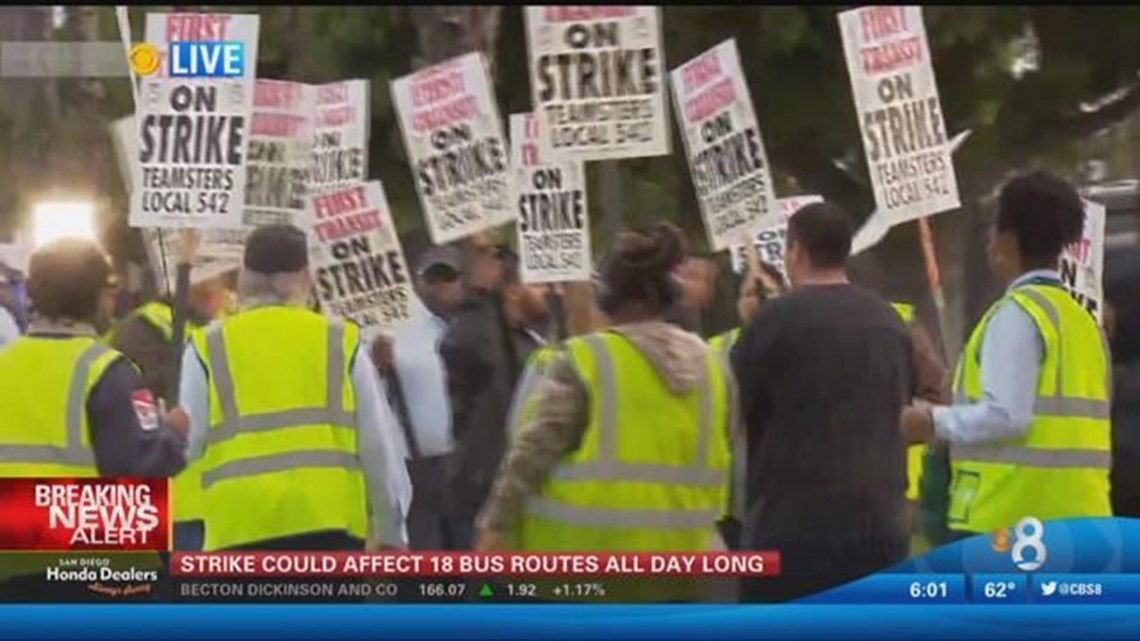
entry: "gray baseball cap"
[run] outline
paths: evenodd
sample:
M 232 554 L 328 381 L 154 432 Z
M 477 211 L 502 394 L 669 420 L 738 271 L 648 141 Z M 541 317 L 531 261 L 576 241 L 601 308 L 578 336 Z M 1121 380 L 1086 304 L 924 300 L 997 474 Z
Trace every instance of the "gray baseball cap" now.
M 437 246 L 430 249 L 422 255 L 416 265 L 416 274 L 422 277 L 431 270 L 442 267 L 448 268 L 458 274 L 462 272 L 462 257 L 460 252 L 457 248 L 450 246 Z

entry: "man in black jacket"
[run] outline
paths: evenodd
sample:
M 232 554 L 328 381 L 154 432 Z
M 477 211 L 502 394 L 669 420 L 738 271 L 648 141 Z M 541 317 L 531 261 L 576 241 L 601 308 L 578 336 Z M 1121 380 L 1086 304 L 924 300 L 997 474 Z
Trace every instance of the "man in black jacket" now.
M 844 270 L 851 243 L 851 225 L 845 214 L 833 205 L 821 203 L 801 208 L 789 221 L 787 264 L 793 291 L 766 304 L 743 330 L 731 357 L 747 432 L 747 476 L 742 548 L 781 551 L 781 577 L 746 581 L 742 586 L 743 601 L 783 601 L 798 598 L 878 571 L 907 558 L 910 537 L 906 498 L 906 454 L 899 423 L 902 409 L 916 393 L 910 334 L 897 313 L 874 293 L 849 283 Z
M 445 365 L 452 408 L 454 447 L 447 465 L 445 502 L 451 529 L 449 538 L 459 549 L 469 549 L 472 544 L 474 521 L 488 494 L 506 448 L 507 436 L 507 414 L 515 385 L 531 352 L 545 342 L 542 333 L 550 317 L 540 288 L 525 285 L 520 281 L 518 256 L 508 248 L 499 246 L 481 252 L 475 259 L 467 296 L 456 312 L 439 350 Z

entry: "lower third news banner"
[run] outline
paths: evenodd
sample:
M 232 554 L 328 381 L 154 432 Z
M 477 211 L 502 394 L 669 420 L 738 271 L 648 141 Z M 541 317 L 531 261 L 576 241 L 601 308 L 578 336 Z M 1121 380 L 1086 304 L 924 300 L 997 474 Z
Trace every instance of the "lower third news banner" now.
M 517 553 L 256 551 L 244 552 L 168 552 L 172 539 L 168 481 L 164 479 L 19 479 L 0 479 L 0 551 L 0 602 L 357 602 L 477 602 L 481 601 L 608 602 L 708 601 L 723 593 L 723 586 L 742 576 L 778 576 L 781 562 L 776 552 L 616 553 Z
M 250 552 L 173 553 L 171 568 L 178 600 L 215 602 L 244 601 L 464 602 L 468 601 L 597 602 L 668 602 L 717 600 L 718 583 L 734 582 L 738 576 L 778 576 L 780 559 L 777 552 L 612 553 L 422 552 Z

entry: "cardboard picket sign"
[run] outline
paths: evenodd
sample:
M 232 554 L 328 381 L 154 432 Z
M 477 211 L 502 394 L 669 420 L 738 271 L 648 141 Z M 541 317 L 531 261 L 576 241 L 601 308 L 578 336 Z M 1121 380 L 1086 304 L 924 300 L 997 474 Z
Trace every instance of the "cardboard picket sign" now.
M 316 286 L 315 290 L 323 309 L 332 315 L 352 319 L 369 336 L 409 320 L 414 296 L 411 279 L 382 184 L 377 180 L 340 189 L 312 194 L 307 230 L 309 235 L 310 267 Z
M 850 10 L 839 14 L 840 29 L 871 182 L 878 211 L 884 216 L 887 227 L 960 207 L 958 187 L 931 61 L 927 35 L 920 6 L 876 6 Z
M 244 208 L 250 120 L 253 107 L 260 16 L 253 14 L 147 13 L 145 41 L 157 47 L 161 61 L 155 73 L 142 77 L 138 95 L 137 157 L 141 169 L 134 175 L 129 222 L 134 227 L 189 228 L 239 228 Z M 170 77 L 166 61 L 169 41 L 237 41 L 244 44 L 244 74 L 239 77 Z
M 1083 233 L 1081 240 L 1065 248 L 1059 262 L 1059 271 L 1064 288 L 1072 294 L 1076 300 L 1088 309 L 1099 321 L 1103 321 L 1103 307 L 1104 301 L 1103 284 L 1106 208 L 1101 204 L 1088 200 L 1083 200 L 1085 216 Z
M 312 129 L 313 139 L 309 186 L 313 193 L 320 193 L 356 185 L 367 180 L 369 138 L 370 134 L 370 81 L 357 79 L 312 86 L 314 97 Z
M 525 7 L 528 60 L 534 112 L 540 119 L 543 155 L 564 156 L 585 161 L 661 156 L 671 153 L 666 97 L 660 6 L 602 5 L 574 6 L 554 5 Z
M 195 284 L 213 278 L 240 267 L 244 250 L 244 231 L 237 229 L 210 228 L 199 231 L 199 245 L 192 263 L 191 283 Z M 176 286 L 176 273 L 175 264 L 179 230 L 172 228 L 150 228 L 143 230 L 144 245 L 157 282 L 173 292 Z M 137 155 L 134 150 L 137 143 L 137 131 L 133 115 L 115 121 L 110 125 L 113 142 L 128 192 L 137 184 Z
M 509 201 L 509 159 L 502 123 L 482 54 L 476 52 L 454 58 L 393 81 L 391 91 L 416 189 L 433 243 L 442 245 L 510 221 L 515 213 Z
M 590 280 L 592 271 L 589 217 L 585 172 L 582 162 L 564 158 L 550 158 L 541 156 L 539 122 L 531 113 L 510 115 L 510 132 L 513 199 L 518 209 L 517 239 L 520 257 L 521 281 L 534 284 Z
M 314 87 L 303 83 L 258 78 L 256 84 L 253 113 L 251 123 L 244 212 L 242 219 L 243 226 L 256 226 L 272 224 L 296 224 L 307 208 L 315 102 Z
M 786 245 L 786 233 L 788 220 L 800 209 L 807 205 L 824 201 L 824 197 L 817 195 L 802 195 L 779 199 L 777 209 L 780 221 L 777 225 L 763 229 L 755 234 L 755 244 L 759 260 L 773 265 L 786 277 L 785 249 Z M 743 273 L 748 263 L 747 247 L 739 244 L 733 246 L 731 250 L 732 267 L 735 273 Z
M 730 38 L 671 72 L 672 95 L 694 187 L 704 220 L 710 246 L 715 251 L 732 248 L 759 230 L 777 227 L 780 223 L 769 165 L 750 94 L 741 67 L 735 40 Z

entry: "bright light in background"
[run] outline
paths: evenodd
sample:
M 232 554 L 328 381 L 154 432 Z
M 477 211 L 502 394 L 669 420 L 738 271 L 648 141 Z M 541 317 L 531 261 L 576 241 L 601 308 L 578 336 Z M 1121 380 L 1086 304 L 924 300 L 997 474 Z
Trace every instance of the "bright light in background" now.
M 37 204 L 33 210 L 33 243 L 37 248 L 59 238 L 77 238 L 97 240 L 95 226 L 95 206 L 92 202 L 75 201 L 71 202 L 42 202 Z

